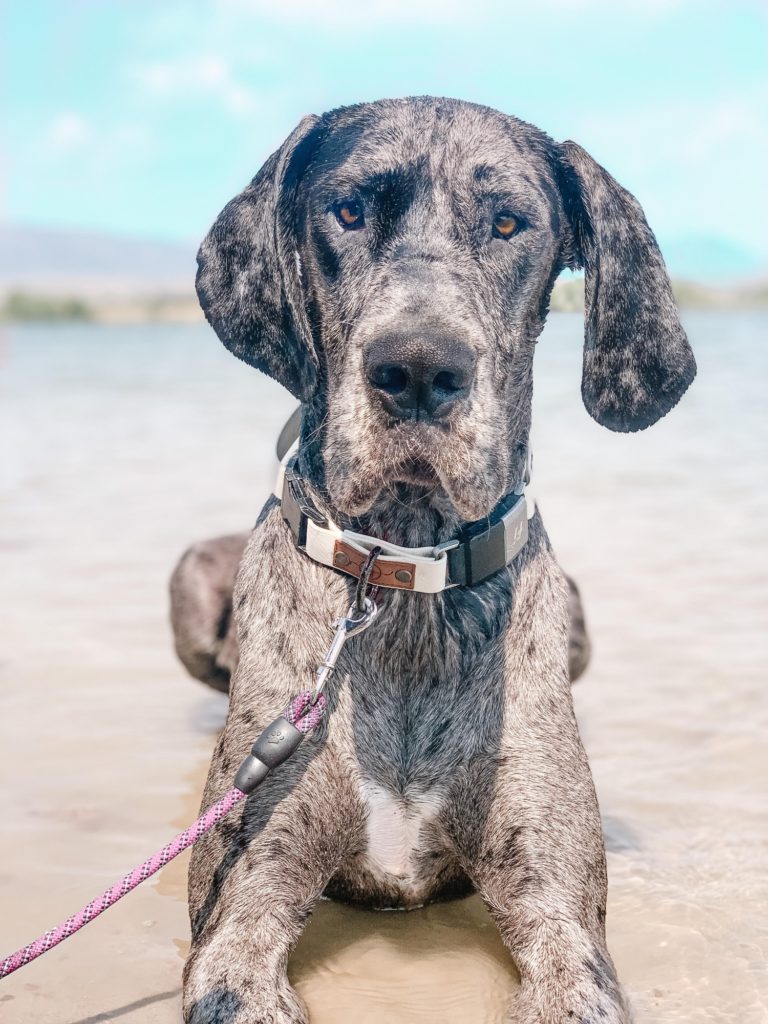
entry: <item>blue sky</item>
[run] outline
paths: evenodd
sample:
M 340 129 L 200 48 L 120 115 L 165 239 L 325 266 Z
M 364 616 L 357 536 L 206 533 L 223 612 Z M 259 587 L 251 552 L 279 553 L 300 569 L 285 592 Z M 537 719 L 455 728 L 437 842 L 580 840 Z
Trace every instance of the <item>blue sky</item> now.
M 219 209 L 248 179 L 304 113 L 380 96 L 426 93 L 452 95 L 492 105 L 529 120 L 559 139 L 575 138 L 639 198 L 656 233 L 673 253 L 703 254 L 711 269 L 750 273 L 768 269 L 768 214 L 763 181 L 768 155 L 765 113 L 768 108 L 768 9 L 763 3 L 672 0 L 533 0 L 526 4 L 501 0 L 383 0 L 379 3 L 342 0 L 200 0 L 181 4 L 130 0 L 6 0 L 4 11 L 6 125 L 3 218 L 19 222 L 103 229 L 168 238 L 200 238 Z

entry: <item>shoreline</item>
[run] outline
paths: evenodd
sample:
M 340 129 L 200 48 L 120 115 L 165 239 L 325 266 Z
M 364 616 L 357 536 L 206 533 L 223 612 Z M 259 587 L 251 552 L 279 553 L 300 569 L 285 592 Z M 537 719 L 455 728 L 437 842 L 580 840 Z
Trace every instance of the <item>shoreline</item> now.
M 139 324 L 166 323 L 189 324 L 205 321 L 194 293 L 169 293 L 163 292 L 129 295 L 58 293 L 26 289 L 9 290 L 0 302 L 0 323 L 45 322 L 92 322 L 102 324 Z M 759 310 L 768 308 L 768 282 L 721 286 L 686 280 L 673 280 L 673 289 L 679 308 L 689 310 Z M 576 277 L 556 281 L 550 304 L 550 312 L 582 312 L 584 305 L 584 278 Z

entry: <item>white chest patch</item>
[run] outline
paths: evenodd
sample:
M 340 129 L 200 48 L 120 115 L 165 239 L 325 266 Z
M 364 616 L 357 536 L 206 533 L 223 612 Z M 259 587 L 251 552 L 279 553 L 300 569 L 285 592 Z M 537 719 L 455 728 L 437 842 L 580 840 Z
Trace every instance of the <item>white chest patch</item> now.
M 418 849 L 422 825 L 436 817 L 442 802 L 442 793 L 436 790 L 402 798 L 367 780 L 362 783 L 362 792 L 368 808 L 367 831 L 367 858 L 372 870 L 397 877 L 405 881 L 410 880 L 413 872 L 413 855 Z

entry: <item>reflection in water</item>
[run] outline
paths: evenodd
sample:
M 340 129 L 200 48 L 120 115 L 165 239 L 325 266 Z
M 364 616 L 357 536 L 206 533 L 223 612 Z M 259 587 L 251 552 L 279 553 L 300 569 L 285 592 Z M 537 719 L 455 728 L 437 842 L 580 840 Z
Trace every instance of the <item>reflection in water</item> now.
M 329 1024 L 353 1019 L 390 1024 L 420 1024 L 437 1021 L 459 1024 L 466 1021 L 502 1022 L 515 984 L 516 973 L 495 927 L 478 897 L 474 897 L 406 912 L 380 912 L 359 910 L 324 901 L 318 908 L 293 957 L 289 974 L 312 1011 L 312 1024 Z

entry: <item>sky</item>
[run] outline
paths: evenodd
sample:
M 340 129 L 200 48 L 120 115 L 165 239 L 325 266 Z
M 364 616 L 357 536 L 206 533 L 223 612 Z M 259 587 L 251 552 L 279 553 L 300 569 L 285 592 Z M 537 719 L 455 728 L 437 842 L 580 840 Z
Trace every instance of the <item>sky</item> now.
M 168 239 L 199 239 L 219 210 L 247 182 L 305 112 L 319 113 L 345 103 L 410 94 L 448 95 L 483 103 L 531 121 L 557 139 L 574 138 L 639 198 L 657 235 L 676 261 L 703 264 L 698 273 L 758 274 L 768 271 L 768 207 L 764 201 L 768 146 L 768 6 L 758 0 L 636 0 L 470 0 L 357 0 L 190 0 L 186 3 L 134 0 L 5 0 L 2 17 L 4 133 L 0 218 L 11 222 L 105 230 Z

